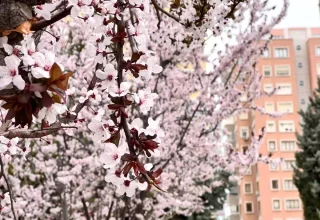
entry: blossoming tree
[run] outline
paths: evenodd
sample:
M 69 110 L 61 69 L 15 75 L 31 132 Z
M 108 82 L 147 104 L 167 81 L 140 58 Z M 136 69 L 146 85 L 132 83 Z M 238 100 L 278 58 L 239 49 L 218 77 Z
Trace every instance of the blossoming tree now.
M 250 105 L 251 101 L 265 94 L 260 92 L 260 76 L 254 65 L 267 44 L 260 42 L 286 13 L 287 1 L 278 16 L 268 19 L 268 12 L 273 9 L 266 1 L 254 0 L 175 0 L 171 2 L 159 0 L 81 0 L 41 1 L 8 0 L 0 4 L 1 19 L 0 58 L 0 97 L 1 101 L 0 154 L 2 196 L 1 201 L 1 214 L 8 219 L 156 219 L 167 218 L 175 214 L 189 215 L 193 212 L 201 212 L 205 208 L 201 196 L 224 183 L 215 179 L 216 174 L 222 170 L 233 173 L 231 180 L 238 180 L 249 166 L 259 161 L 269 160 L 267 156 L 259 155 L 259 148 L 264 132 L 252 136 L 251 145 L 245 155 L 223 139 L 228 133 L 220 127 L 222 120 L 244 112 L 264 110 Z M 202 65 L 208 61 L 208 56 L 203 53 L 205 44 L 213 38 L 217 43 L 209 52 L 215 58 L 209 62 L 214 66 L 209 72 Z M 247 96 L 248 103 L 240 102 L 243 95 Z

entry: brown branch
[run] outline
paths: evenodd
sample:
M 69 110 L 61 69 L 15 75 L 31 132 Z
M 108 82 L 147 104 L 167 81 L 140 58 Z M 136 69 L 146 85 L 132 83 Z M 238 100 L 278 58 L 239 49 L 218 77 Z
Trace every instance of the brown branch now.
M 160 7 L 156 1 L 157 0 L 151 0 L 152 4 L 154 5 L 155 9 L 160 11 L 169 17 L 173 19 L 179 23 L 180 23 L 180 19 L 177 17 L 164 10 L 162 7 Z
M 5 181 L 9 192 L 11 206 L 11 210 L 13 214 L 14 220 L 17 220 L 14 208 L 14 207 L 13 203 L 14 204 L 12 191 L 7 177 L 6 176 L 6 175 L 4 171 L 4 164 L 3 164 L 1 155 L 0 154 L 0 159 L 1 173 L 4 178 Z
M 53 15 L 50 20 L 47 20 L 43 19 L 32 24 L 31 31 L 38 31 L 48 26 L 53 24 L 58 21 L 69 15 L 71 11 L 72 7 L 71 5 L 63 10 Z
M 185 146 L 182 145 L 183 140 L 190 126 L 192 121 L 195 116 L 195 115 L 199 108 L 202 103 L 200 102 L 199 102 L 196 108 L 193 112 L 192 116 L 189 118 L 188 123 L 183 132 L 181 136 L 177 145 L 176 153 L 177 152 L 178 154 L 180 149 L 181 151 Z M 174 157 L 175 156 L 174 153 L 171 153 L 169 158 L 165 160 L 161 160 L 154 165 L 154 166 L 159 164 L 164 161 L 166 162 L 162 165 L 162 169 L 164 169 Z
M 109 220 L 111 216 L 112 210 L 114 205 L 114 201 L 113 199 L 109 208 L 108 213 L 106 220 Z
M 86 204 L 84 197 L 82 195 L 81 202 L 82 202 L 85 214 L 86 220 L 90 220 L 90 216 L 87 205 Z M 81 195 L 83 194 L 81 193 L 80 193 Z

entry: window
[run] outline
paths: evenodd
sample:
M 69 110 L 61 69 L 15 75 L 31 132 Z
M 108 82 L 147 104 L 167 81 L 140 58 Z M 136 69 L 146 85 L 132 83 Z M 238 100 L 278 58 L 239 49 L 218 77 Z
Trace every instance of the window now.
M 244 154 L 246 154 L 247 150 L 248 150 L 248 146 L 243 146 L 242 149 Z
M 301 104 L 305 104 L 305 99 L 301 99 Z
M 245 202 L 245 212 L 248 213 L 253 213 L 253 203 L 251 202 Z
M 275 121 L 267 121 L 266 124 L 266 131 L 269 132 L 276 132 L 276 125 Z
M 292 87 L 291 83 L 283 83 L 281 84 L 277 84 L 277 88 L 278 86 L 279 88 L 277 92 L 277 95 L 285 95 L 292 94 Z
M 286 201 L 285 199 L 285 204 L 286 210 L 295 210 L 300 209 L 300 203 L 299 199 L 287 199 Z
M 279 180 L 273 179 L 275 180 L 271 180 L 271 189 L 274 190 L 279 190 L 280 189 L 279 184 Z
M 302 68 L 303 66 L 303 65 L 300 61 L 298 64 L 298 68 Z
M 272 209 L 275 211 L 277 211 L 281 209 L 281 205 L 280 207 L 281 204 L 279 199 L 273 199 L 272 204 L 273 202 L 272 206 Z
M 249 138 L 249 128 L 247 127 L 240 127 L 240 137 L 246 140 Z
M 320 46 L 317 46 L 316 49 L 316 56 L 320 56 Z
M 248 167 L 247 170 L 244 171 L 244 175 L 251 175 L 252 174 L 251 169 L 251 167 Z
M 235 205 L 231 205 L 230 208 L 231 209 L 231 213 L 238 213 L 239 211 L 239 206 Z
M 268 149 L 270 152 L 275 151 L 276 151 L 276 142 L 272 140 L 273 141 L 268 141 Z
M 247 120 L 248 118 L 248 113 L 243 113 L 239 115 L 239 119 L 242 120 Z
M 244 186 L 244 190 L 245 194 L 252 194 L 252 183 L 245 183 Z
M 275 58 L 287 58 L 288 56 L 288 48 L 275 48 L 274 55 Z
M 292 179 L 285 179 L 284 182 L 283 189 L 286 190 L 297 190 L 296 186 L 294 184 Z
M 285 171 L 292 171 L 293 169 L 294 166 L 295 168 L 295 160 L 285 160 L 284 162 L 283 160 L 282 166 L 282 170 Z
M 277 103 L 278 107 L 278 111 L 284 113 L 293 113 L 293 103 L 291 102 L 279 102 Z
M 272 39 L 282 39 L 285 38 L 281 35 L 274 35 L 273 34 Z
M 279 131 L 282 132 L 295 132 L 295 126 L 294 121 L 279 121 Z
M 281 151 L 294 151 L 296 150 L 296 146 L 295 141 L 291 140 L 284 140 L 286 141 L 281 141 L 280 144 L 281 148 L 280 146 Z
M 263 52 L 263 57 L 268 58 L 270 56 L 269 51 L 269 50 L 267 47 Z
M 268 93 L 271 93 L 274 89 L 272 84 L 264 84 L 264 91 Z
M 320 76 L 320 64 L 317 64 L 316 68 L 317 70 L 317 75 Z
M 297 45 L 296 49 L 299 50 L 301 50 L 301 46 L 299 45 Z
M 269 164 L 269 170 L 271 171 L 275 171 L 279 170 L 279 167 L 277 163 L 271 162 Z
M 290 70 L 290 66 L 288 65 L 279 65 L 275 66 L 275 76 L 289 76 L 291 75 Z
M 302 80 L 300 80 L 299 83 L 300 86 L 304 86 L 304 81 Z
M 243 102 L 247 101 L 247 94 L 245 93 L 243 93 L 240 98 L 240 101 Z
M 263 73 L 264 77 L 271 77 L 272 75 L 272 70 L 271 66 L 263 66 Z
M 274 108 L 274 103 L 272 102 L 266 102 L 265 104 L 265 108 L 266 112 L 271 113 L 275 111 Z

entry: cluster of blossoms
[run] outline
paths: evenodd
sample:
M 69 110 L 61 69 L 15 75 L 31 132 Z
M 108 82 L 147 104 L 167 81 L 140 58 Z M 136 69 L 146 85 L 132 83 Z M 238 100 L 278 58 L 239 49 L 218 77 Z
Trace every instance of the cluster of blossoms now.
M 21 42 L 9 44 L 15 36 L 9 34 L 0 38 L 0 46 L 6 54 L 0 61 L 0 88 L 1 112 L 4 116 L 0 130 L 0 141 L 1 167 L 5 166 L 15 195 L 17 215 L 32 219 L 41 218 L 68 219 L 66 212 L 78 219 L 102 218 L 163 219 L 175 213 L 186 215 L 204 210 L 204 204 L 200 197 L 223 183 L 215 179 L 216 173 L 222 170 L 233 173 L 229 180 L 238 180 L 248 167 L 260 161 L 269 161 L 268 157 L 259 155 L 263 134 L 252 137 L 251 144 L 246 154 L 237 151 L 230 143 L 223 141 L 224 135 L 220 128 L 222 120 L 246 111 L 264 111 L 258 107 L 243 104 L 239 99 L 245 94 L 251 101 L 262 96 L 259 85 L 261 78 L 253 66 L 265 47 L 258 43 L 284 15 L 285 10 L 268 24 L 263 17 L 257 17 L 260 12 L 268 11 L 264 1 L 175 1 L 171 3 L 164 1 L 126 0 L 78 0 L 35 3 L 31 9 L 37 15 L 22 25 L 31 24 Z M 201 67 L 208 57 L 202 54 L 206 31 L 210 29 L 214 38 L 223 38 L 224 33 L 231 33 L 236 25 L 243 21 L 245 12 L 250 12 L 252 25 L 246 32 L 234 33 L 238 44 L 226 47 L 224 54 L 215 47 L 210 52 L 218 56 L 213 61 L 213 70 L 208 72 Z M 15 219 L 15 214 L 7 210 L 4 216 Z M 36 35 L 43 27 L 47 30 L 39 39 Z M 118 196 L 125 195 L 133 198 L 131 203 Z M 29 147 L 24 138 L 33 138 Z M 232 67 L 237 65 L 237 77 Z M 22 29 L 14 27 L 20 33 Z

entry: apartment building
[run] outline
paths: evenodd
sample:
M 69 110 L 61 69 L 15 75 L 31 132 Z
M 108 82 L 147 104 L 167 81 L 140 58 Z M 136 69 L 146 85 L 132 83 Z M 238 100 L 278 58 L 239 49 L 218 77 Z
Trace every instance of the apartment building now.
M 232 204 L 230 204 L 231 215 L 229 217 L 230 220 L 303 220 L 303 209 L 298 191 L 294 185 L 292 179 L 293 173 L 292 168 L 295 164 L 294 152 L 298 150 L 296 143 L 295 132 L 301 132 L 299 125 L 300 117 L 297 112 L 301 109 L 305 109 L 308 104 L 308 98 L 312 92 L 317 86 L 317 79 L 320 74 L 320 28 L 293 28 L 289 29 L 276 29 L 272 31 L 273 38 L 263 56 L 258 62 L 258 68 L 263 77 L 261 89 L 268 92 L 279 86 L 280 88 L 276 95 L 270 97 L 265 96 L 251 104 L 258 106 L 264 106 L 268 112 L 283 112 L 287 114 L 280 118 L 275 118 L 255 112 L 241 115 L 232 122 L 227 123 L 227 128 L 234 131 L 234 144 L 240 150 L 245 151 L 250 142 L 251 131 L 258 133 L 262 127 L 266 127 L 266 133 L 263 144 L 259 152 L 264 155 L 273 154 L 273 158 L 283 158 L 283 163 L 279 165 L 271 164 L 264 164 L 260 163 L 254 166 L 249 170 L 248 174 L 244 176 L 240 184 L 236 195 L 232 195 Z M 234 203 L 236 197 L 238 200 L 238 206 Z

